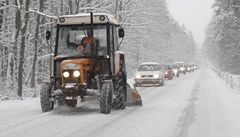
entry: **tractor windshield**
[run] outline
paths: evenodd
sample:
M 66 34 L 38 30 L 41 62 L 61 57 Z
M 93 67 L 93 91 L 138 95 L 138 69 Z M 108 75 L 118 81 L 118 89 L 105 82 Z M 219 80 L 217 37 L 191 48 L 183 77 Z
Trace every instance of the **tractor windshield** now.
M 91 34 L 90 27 L 88 26 L 60 26 L 59 29 L 58 44 L 57 55 L 61 57 L 90 57 L 92 51 L 98 52 L 99 57 L 107 54 L 107 39 L 106 26 L 100 25 L 95 25 L 93 28 L 93 38 L 90 38 Z M 93 46 L 93 48 L 90 47 Z

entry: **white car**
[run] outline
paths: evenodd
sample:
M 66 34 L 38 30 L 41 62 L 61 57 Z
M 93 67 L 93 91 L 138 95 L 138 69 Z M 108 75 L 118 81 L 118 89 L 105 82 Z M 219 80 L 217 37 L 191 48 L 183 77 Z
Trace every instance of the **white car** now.
M 160 84 L 158 85 L 163 86 L 164 84 L 164 71 L 162 67 L 159 63 L 155 62 L 144 62 L 146 63 L 142 63 L 138 68 L 135 74 L 134 78 L 135 84 L 134 84 L 137 88 L 137 86 L 141 86 L 143 84 Z

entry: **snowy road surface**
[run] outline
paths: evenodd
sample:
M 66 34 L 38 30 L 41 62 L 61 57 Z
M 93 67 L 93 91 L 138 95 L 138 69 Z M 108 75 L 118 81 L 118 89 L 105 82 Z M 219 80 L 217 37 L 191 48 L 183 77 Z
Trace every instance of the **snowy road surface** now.
M 222 80 L 218 78 L 214 72 L 206 68 L 193 73 L 189 73 L 173 80 L 167 81 L 164 87 L 144 87 L 138 88 L 143 100 L 143 107 L 127 107 L 126 110 L 117 111 L 113 111 L 108 115 L 100 114 L 96 102 L 78 104 L 78 107 L 74 109 L 68 108 L 57 108 L 51 112 L 45 113 L 41 113 L 39 99 L 29 99 L 22 101 L 12 101 L 0 102 L 0 137 L 240 137 L 240 95 L 235 91 L 229 89 Z

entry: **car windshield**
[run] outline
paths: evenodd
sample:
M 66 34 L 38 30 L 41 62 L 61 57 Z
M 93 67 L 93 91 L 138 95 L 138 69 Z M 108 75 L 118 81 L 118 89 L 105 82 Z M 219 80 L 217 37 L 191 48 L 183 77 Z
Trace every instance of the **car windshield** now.
M 89 38 L 91 37 L 88 35 L 90 31 L 90 27 L 88 26 L 61 26 L 59 29 L 58 44 L 57 55 L 60 56 L 65 57 L 84 56 L 90 56 L 91 54 L 91 47 L 82 45 L 82 47 L 80 47 L 84 40 L 82 39 Z M 93 27 L 93 39 L 92 41 L 94 46 L 98 47 L 98 54 L 101 55 L 106 55 L 107 53 L 107 45 L 106 26 L 101 25 L 97 25 Z
M 178 65 L 172 65 L 173 70 L 174 69 L 178 69 Z
M 173 67 L 170 65 L 165 65 L 164 68 L 167 69 L 171 69 Z
M 141 65 L 138 69 L 138 71 L 159 71 L 160 69 L 159 65 L 151 64 L 147 64 L 145 65 Z

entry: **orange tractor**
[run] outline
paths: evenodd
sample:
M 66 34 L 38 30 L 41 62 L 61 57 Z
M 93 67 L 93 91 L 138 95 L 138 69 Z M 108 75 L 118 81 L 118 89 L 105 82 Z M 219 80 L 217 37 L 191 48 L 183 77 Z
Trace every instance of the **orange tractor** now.
M 119 51 L 119 38 L 124 38 L 124 31 L 115 17 L 109 14 L 101 13 L 85 13 L 87 14 L 68 15 L 59 17 L 57 21 L 56 32 L 56 37 L 54 55 L 53 75 L 50 82 L 45 82 L 41 88 L 40 97 L 42 112 L 46 112 L 50 111 L 54 108 L 54 104 L 65 104 L 71 107 L 76 107 L 78 99 L 84 100 L 86 96 L 97 96 L 99 100 L 100 112 L 106 114 L 110 113 L 111 109 L 125 109 L 126 105 L 129 104 L 142 105 L 142 101 L 140 96 L 136 90 L 129 87 L 127 83 L 127 77 L 125 63 L 125 57 L 124 52 Z M 49 40 L 51 36 L 51 32 L 47 30 L 46 35 L 47 40 Z

